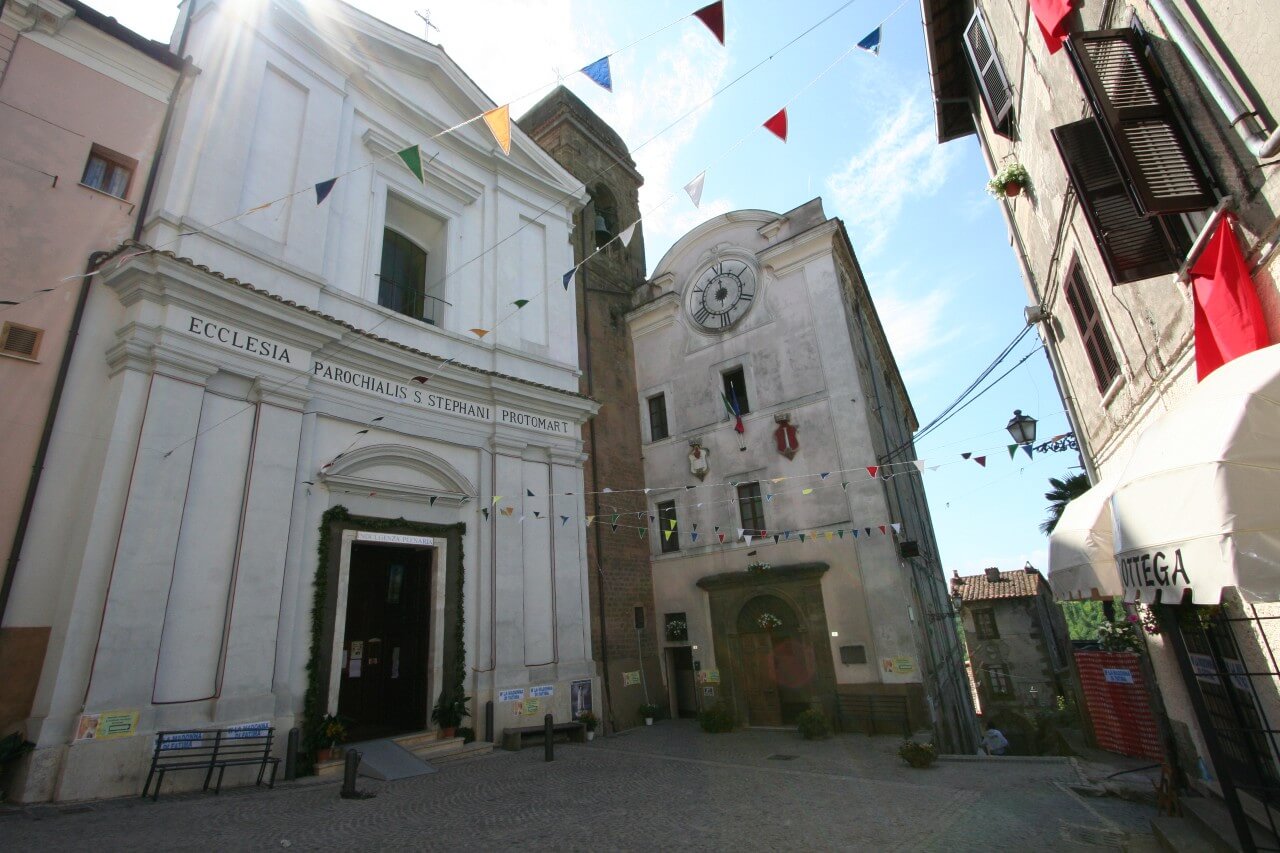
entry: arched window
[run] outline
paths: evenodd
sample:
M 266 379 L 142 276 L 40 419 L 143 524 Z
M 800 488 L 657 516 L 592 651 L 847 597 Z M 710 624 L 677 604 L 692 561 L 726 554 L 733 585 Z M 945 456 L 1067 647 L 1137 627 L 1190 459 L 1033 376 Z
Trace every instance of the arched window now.
M 605 184 L 599 184 L 590 192 L 594 214 L 592 225 L 597 248 L 604 246 L 618 233 L 617 203 L 613 194 Z

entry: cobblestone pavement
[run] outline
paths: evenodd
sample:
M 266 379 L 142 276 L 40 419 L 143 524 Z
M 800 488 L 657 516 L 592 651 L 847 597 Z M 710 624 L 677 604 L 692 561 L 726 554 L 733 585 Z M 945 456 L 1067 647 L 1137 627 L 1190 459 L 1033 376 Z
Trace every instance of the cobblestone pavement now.
M 1079 798 L 1066 785 L 1079 781 L 1074 765 L 1013 760 L 943 761 L 926 771 L 908 768 L 896 757 L 896 738 L 843 735 L 821 742 L 805 742 L 793 732 L 756 730 L 712 736 L 686 721 L 671 721 L 583 745 L 557 745 L 555 762 L 547 764 L 539 747 L 442 766 L 437 774 L 389 783 L 360 781 L 377 798 L 361 801 L 340 800 L 336 784 L 286 784 L 272 791 L 251 788 L 165 797 L 155 804 L 136 799 L 10 811 L 0 818 L 0 849 L 7 851 L 92 850 L 437 850 L 553 847 L 558 850 L 738 849 L 743 850 L 1081 850 L 1116 849 L 1126 832 L 1145 835 L 1152 808 L 1123 801 Z

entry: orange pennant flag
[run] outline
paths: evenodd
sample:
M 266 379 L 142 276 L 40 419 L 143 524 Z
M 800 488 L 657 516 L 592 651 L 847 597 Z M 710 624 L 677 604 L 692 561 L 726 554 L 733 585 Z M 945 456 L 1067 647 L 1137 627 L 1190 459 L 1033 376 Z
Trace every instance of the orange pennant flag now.
M 484 336 L 488 334 L 490 330 L 479 328 L 473 328 L 469 330 L 478 337 L 482 339 Z
M 511 133 L 510 128 L 509 105 L 504 105 L 483 114 L 483 119 L 505 154 L 509 156 L 511 145 Z

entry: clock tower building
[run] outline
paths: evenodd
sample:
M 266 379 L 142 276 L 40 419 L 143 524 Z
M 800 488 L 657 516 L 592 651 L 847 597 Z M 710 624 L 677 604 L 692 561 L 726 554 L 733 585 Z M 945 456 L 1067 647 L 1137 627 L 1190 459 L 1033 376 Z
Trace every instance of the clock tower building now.
M 719 702 L 740 725 L 788 726 L 807 708 L 820 708 L 832 721 L 860 731 L 871 724 L 896 734 L 931 726 L 943 751 L 970 752 L 976 747 L 976 725 L 928 506 L 910 442 L 917 420 L 845 229 L 816 199 L 784 214 L 744 209 L 717 216 L 684 236 L 663 256 L 627 320 L 633 347 L 647 506 L 630 524 L 642 528 L 653 562 L 654 590 L 668 701 L 674 714 L 691 715 Z

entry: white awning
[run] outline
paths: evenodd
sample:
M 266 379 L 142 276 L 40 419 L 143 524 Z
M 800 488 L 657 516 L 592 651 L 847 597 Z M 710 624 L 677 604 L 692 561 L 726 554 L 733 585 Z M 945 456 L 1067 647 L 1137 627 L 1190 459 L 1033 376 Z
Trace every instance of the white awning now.
M 1176 409 L 1163 415 L 1142 433 L 1111 497 L 1116 564 L 1127 601 L 1177 603 L 1188 588 L 1195 604 L 1217 604 L 1223 587 L 1238 587 L 1242 596 L 1251 601 L 1280 601 L 1280 346 L 1271 346 L 1237 359 L 1221 367 L 1199 384 Z
M 1086 492 L 1068 503 L 1049 539 L 1049 581 L 1056 600 L 1107 598 L 1122 595 L 1123 589 L 1116 566 L 1113 544 L 1112 520 L 1109 502 L 1116 480 L 1105 478 Z

